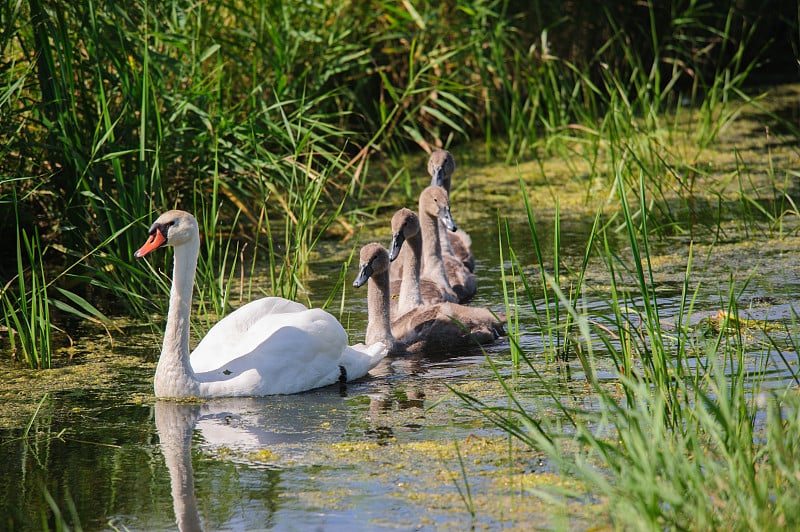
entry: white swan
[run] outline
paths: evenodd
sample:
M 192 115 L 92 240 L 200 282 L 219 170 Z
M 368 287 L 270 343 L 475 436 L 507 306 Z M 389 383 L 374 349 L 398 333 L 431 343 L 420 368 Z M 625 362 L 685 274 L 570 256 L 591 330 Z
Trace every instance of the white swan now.
M 200 241 L 197 220 L 185 211 L 172 210 L 161 215 L 150 228 L 148 241 L 134 254 L 138 259 L 163 246 L 175 247 L 172 285 L 164 340 L 154 379 L 154 389 L 156 397 L 210 397 L 290 394 L 362 377 L 386 355 L 386 346 L 379 343 L 367 347 L 362 344 L 350 347 L 346 331 L 332 315 L 320 309 L 310 309 L 299 303 L 276 297 L 268 297 L 251 302 L 225 317 L 210 330 L 189 356 L 190 315 L 193 287 Z
M 444 224 L 439 224 L 440 239 L 442 243 L 442 251 L 444 255 L 450 255 L 461 261 L 471 273 L 475 271 L 475 258 L 470 248 L 472 242 L 470 236 L 460 228 L 453 232 L 448 231 Z M 451 153 L 446 150 L 438 149 L 431 153 L 428 163 L 428 172 L 431 177 L 431 185 L 440 186 L 446 190 L 449 198 L 451 188 L 452 176 L 455 169 L 455 162 Z

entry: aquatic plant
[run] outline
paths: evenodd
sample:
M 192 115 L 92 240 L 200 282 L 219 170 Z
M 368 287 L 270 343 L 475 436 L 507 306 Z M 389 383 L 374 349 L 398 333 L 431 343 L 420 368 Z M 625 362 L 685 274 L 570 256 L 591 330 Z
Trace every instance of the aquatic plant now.
M 637 3 L 625 17 L 612 6 L 596 6 L 583 12 L 575 6 L 536 2 L 526 8 L 504 0 L 453 5 L 430 2 L 399 6 L 385 2 L 294 5 L 220 0 L 188 7 L 176 1 L 160 4 L 134 2 L 121 9 L 101 4 L 57 3 L 58 11 L 39 1 L 9 8 L 9 31 L 0 35 L 0 45 L 17 61 L 4 78 L 10 94 L 22 91 L 38 104 L 24 109 L 8 104 L 7 124 L 31 117 L 45 129 L 7 129 L 18 152 L 48 163 L 39 168 L 24 162 L 21 173 L 45 176 L 48 188 L 63 193 L 46 202 L 54 214 L 67 215 L 77 229 L 62 238 L 78 243 L 89 212 L 112 232 L 124 222 L 169 205 L 170 190 L 186 191 L 194 181 L 221 174 L 223 195 L 249 205 L 258 201 L 259 179 L 247 179 L 268 170 L 270 183 L 283 186 L 292 178 L 285 158 L 303 139 L 317 148 L 317 164 L 334 164 L 341 149 L 401 153 L 410 146 L 440 144 L 481 135 L 489 152 L 509 140 L 508 157 L 527 157 L 538 148 L 568 150 L 566 141 L 589 141 L 594 151 L 611 130 L 604 121 L 615 120 L 614 128 L 658 129 L 658 113 L 685 97 L 704 107 L 704 115 L 717 131 L 731 114 L 721 110 L 748 77 L 756 59 L 748 43 L 759 27 L 734 8 L 692 3 L 669 8 Z M 33 73 L 22 85 L 15 82 Z
M 15 359 L 24 361 L 30 368 L 46 369 L 51 367 L 54 344 L 54 333 L 65 333 L 53 324 L 51 318 L 51 307 L 63 313 L 98 325 L 103 328 L 110 337 L 110 329 L 119 330 L 109 318 L 83 297 L 67 289 L 55 286 L 59 279 L 60 274 L 48 279 L 43 258 L 48 248 L 42 245 L 37 231 L 31 237 L 21 228 L 17 235 L 17 273 L 0 291 L 0 298 L 2 302 L 4 321 L 10 347 Z M 78 264 L 74 262 L 65 273 Z M 56 295 L 50 296 L 48 291 L 54 291 Z
M 596 225 L 587 245 L 605 265 L 610 284 L 595 296 L 608 301 L 602 309 L 582 310 L 579 298 L 568 295 L 554 275 L 542 274 L 546 289 L 570 317 L 571 329 L 560 323 L 551 329 L 562 336 L 562 345 L 579 360 L 587 384 L 598 404 L 590 410 L 573 407 L 552 392 L 542 411 L 554 409 L 561 414 L 558 423 L 525 406 L 513 378 L 496 372 L 509 401 L 506 405 L 487 404 L 473 395 L 453 389 L 466 405 L 524 444 L 542 451 L 563 474 L 579 478 L 591 495 L 604 497 L 609 521 L 619 528 L 678 528 L 689 522 L 699 528 L 763 528 L 795 526 L 800 520 L 796 507 L 799 479 L 793 466 L 800 453 L 797 393 L 790 388 L 765 388 L 770 355 L 796 344 L 798 333 L 796 316 L 788 325 L 770 326 L 768 322 L 749 323 L 737 317 L 741 289 L 732 282 L 710 331 L 691 318 L 700 286 L 694 286 L 692 253 L 690 247 L 678 308 L 669 319 L 660 306 L 650 258 L 649 232 L 644 181 L 640 182 L 635 202 L 630 200 L 623 179 L 617 179 L 620 214 L 628 246 L 623 254 L 612 246 L 608 235 L 611 225 Z M 525 369 L 545 385 L 533 353 L 519 353 Z M 533 494 L 556 501 L 584 495 L 536 489 Z M 521 299 L 532 306 L 537 296 L 527 283 L 520 283 Z M 785 370 L 797 384 L 797 371 L 783 358 Z M 751 342 L 754 327 L 767 339 L 762 342 Z M 570 275 L 577 285 L 583 277 L 583 271 Z M 524 275 L 518 266 L 513 269 L 517 275 Z M 641 207 L 634 216 L 632 205 Z
M 16 237 L 16 251 L 17 273 L 0 291 L 5 325 L 11 349 L 17 359 L 23 360 L 32 368 L 41 369 L 50 367 L 53 349 L 51 342 L 50 309 L 48 299 L 43 257 L 43 253 L 39 245 L 39 237 L 36 231 L 31 237 L 23 230 L 18 230 Z M 24 267 L 25 263 L 30 265 L 29 270 Z M 17 354 L 17 344 L 22 354 Z

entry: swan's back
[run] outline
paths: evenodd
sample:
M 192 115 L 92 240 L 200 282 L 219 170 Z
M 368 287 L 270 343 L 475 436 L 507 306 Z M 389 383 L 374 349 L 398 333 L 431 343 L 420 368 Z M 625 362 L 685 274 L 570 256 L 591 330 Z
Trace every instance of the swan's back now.
M 191 354 L 190 359 L 194 371 L 208 371 L 217 368 L 240 355 L 249 351 L 279 328 L 289 324 L 294 320 L 302 320 L 301 314 L 310 311 L 304 304 L 278 297 L 266 297 L 251 302 L 237 309 L 223 318 L 212 327 Z M 271 318 L 259 324 L 257 329 L 255 323 L 262 321 L 266 317 Z
M 189 360 L 200 384 L 202 394 L 211 396 L 230 395 L 258 395 L 289 394 L 362 377 L 383 358 L 383 350 L 380 344 L 369 349 L 348 346 L 347 333 L 335 317 L 321 309 L 308 309 L 304 305 L 281 298 L 263 298 L 247 305 L 227 316 L 211 329 L 192 354 Z

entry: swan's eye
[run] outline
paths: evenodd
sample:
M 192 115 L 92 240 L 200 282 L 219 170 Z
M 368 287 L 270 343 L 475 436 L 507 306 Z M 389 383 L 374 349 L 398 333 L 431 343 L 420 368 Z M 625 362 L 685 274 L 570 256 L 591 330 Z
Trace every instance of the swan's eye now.
M 149 229 L 148 235 L 153 236 L 157 233 L 160 233 L 166 240 L 168 237 L 168 231 L 170 227 L 174 226 L 177 222 L 173 220 L 173 221 L 166 222 L 161 224 L 155 224 Z

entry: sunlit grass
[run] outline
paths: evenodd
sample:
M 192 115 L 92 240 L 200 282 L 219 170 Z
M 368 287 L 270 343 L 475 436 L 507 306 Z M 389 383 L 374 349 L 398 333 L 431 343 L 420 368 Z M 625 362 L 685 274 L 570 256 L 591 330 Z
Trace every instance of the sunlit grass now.
M 607 290 L 591 294 L 605 303 L 608 310 L 582 310 L 579 298 L 552 274 L 541 274 L 544 289 L 563 310 L 559 321 L 542 330 L 544 335 L 559 335 L 564 349 L 579 360 L 589 393 L 597 401 L 593 409 L 576 408 L 553 393 L 548 399 L 540 399 L 543 409 L 525 407 L 530 401 L 514 384 L 514 377 L 496 374 L 509 400 L 505 406 L 489 405 L 471 395 L 454 389 L 466 405 L 527 446 L 544 452 L 561 473 L 582 481 L 589 495 L 603 499 L 609 521 L 616 528 L 648 529 L 681 528 L 690 522 L 695 529 L 739 528 L 756 529 L 795 527 L 800 521 L 796 503 L 800 478 L 794 465 L 800 452 L 799 396 L 793 387 L 765 387 L 768 357 L 796 346 L 798 334 L 796 315 L 786 327 L 760 325 L 766 342 L 750 342 L 745 328 L 760 326 L 738 318 L 741 289 L 731 279 L 728 293 L 721 296 L 721 312 L 711 329 L 692 319 L 697 297 L 703 288 L 695 280 L 690 246 L 678 310 L 668 318 L 662 311 L 653 275 L 645 186 L 642 180 L 632 200 L 622 178 L 618 182 L 619 215 L 628 245 L 620 251 L 606 235 L 615 225 L 596 225 L 587 240 L 587 253 L 604 265 L 609 282 Z M 517 347 L 522 369 L 547 386 L 536 359 L 552 364 L 547 343 L 542 343 L 546 353 L 525 353 Z M 513 285 L 521 293 L 511 298 L 505 285 L 507 301 L 537 308 L 533 280 Z M 531 492 L 547 501 L 584 496 L 539 488 Z M 797 383 L 796 368 L 783 357 L 786 380 Z M 527 320 L 528 325 L 556 318 L 539 306 L 537 320 Z M 587 266 L 584 261 L 580 272 L 570 272 L 570 285 L 580 284 Z M 566 426 L 540 414 L 555 407 Z M 522 276 L 521 269 L 506 262 L 503 268 Z M 535 249 L 536 227 L 531 223 L 529 239 Z
M 16 235 L 16 251 L 17 273 L 7 284 L 0 289 L 5 326 L 16 359 L 23 360 L 30 368 L 43 369 L 50 368 L 53 348 L 51 344 L 50 307 L 47 292 L 47 282 L 44 269 L 43 251 L 40 245 L 38 233 L 29 236 L 25 231 L 19 231 Z
M 786 355 L 800 349 L 800 320 L 793 316 L 785 331 L 769 330 L 757 350 L 747 344 L 738 313 L 740 290 L 733 285 L 719 298 L 723 319 L 707 331 L 691 325 L 701 287 L 694 280 L 695 257 L 691 247 L 680 292 L 680 311 L 665 325 L 650 261 L 653 241 L 676 233 L 691 238 L 706 232 L 723 239 L 722 222 L 733 219 L 749 238 L 785 232 L 786 219 L 800 216 L 795 196 L 798 171 L 772 159 L 770 130 L 764 127 L 765 176 L 751 170 L 738 150 L 723 172 L 706 164 L 717 140 L 745 111 L 756 110 L 791 139 L 800 136 L 796 122 L 767 108 L 767 99 L 744 90 L 759 58 L 751 53 L 759 21 L 749 24 L 731 7 L 717 13 L 713 3 L 634 2 L 637 12 L 624 20 L 601 3 L 477 1 L 443 2 L 279 2 L 230 0 L 105 3 L 31 0 L 3 5 L 0 38 L 0 228 L 16 238 L 0 291 L 4 344 L 19 362 L 32 368 L 51 367 L 65 316 L 113 329 L 112 315 L 126 314 L 141 322 L 166 313 L 171 254 L 133 261 L 148 226 L 160 212 L 175 207 L 193 211 L 202 227 L 194 331 L 201 332 L 232 308 L 263 295 L 278 295 L 336 310 L 347 327 L 346 280 L 361 223 L 385 209 L 396 194 L 416 200 L 417 169 L 398 162 L 439 145 L 456 149 L 471 141 L 488 161 L 560 158 L 573 173 L 563 178 L 587 182 L 586 198 L 613 206 L 613 214 L 598 210 L 576 272 L 565 267 L 561 224 L 568 207 L 553 202 L 552 246 L 543 246 L 522 174 L 520 184 L 533 264 L 523 263 L 507 220 L 501 216 L 497 231 L 513 370 L 511 378 L 496 373 L 505 395 L 503 407 L 489 406 L 462 392 L 465 403 L 527 446 L 544 451 L 557 470 L 578 479 L 607 509 L 608 523 L 623 529 L 794 529 L 799 525 L 800 403 L 796 367 Z M 543 363 L 583 373 L 594 409 L 572 407 L 552 388 L 543 402 L 560 413 L 555 421 L 530 408 L 512 378 L 525 371 L 539 378 Z M 352 251 L 324 302 L 304 288 L 323 238 L 337 238 Z M 62 509 L 44 488 L 51 526 L 79 525 L 69 494 L 54 490 Z M 474 523 L 482 517 L 458 446 L 459 473 L 450 477 Z M 765 390 L 765 351 L 779 354 L 794 388 Z M 603 294 L 591 293 L 584 280 L 590 263 L 604 265 L 609 283 Z M 41 453 L 48 453 L 50 421 L 34 417 L 25 432 L 41 440 Z M 556 504 L 573 494 L 538 487 L 531 492 Z M 521 337 L 538 334 L 543 353 L 525 352 Z M 606 304 L 590 314 L 583 305 L 589 295 Z M 592 11 L 593 20 L 581 19 L 575 9 Z

